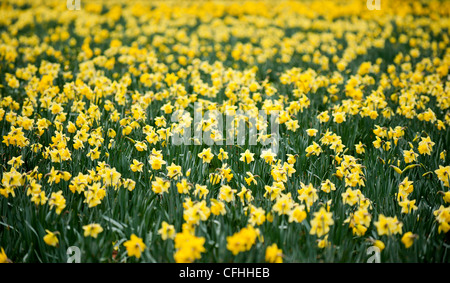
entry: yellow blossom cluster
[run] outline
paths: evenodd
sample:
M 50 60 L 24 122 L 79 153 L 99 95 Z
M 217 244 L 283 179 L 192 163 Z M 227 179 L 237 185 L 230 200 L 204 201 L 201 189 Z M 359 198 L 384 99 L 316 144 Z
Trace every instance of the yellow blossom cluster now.
M 450 230 L 450 168 L 447 153 L 450 143 L 450 1 L 382 1 L 380 10 L 369 10 L 366 1 L 264 1 L 84 1 L 81 10 L 72 11 L 64 1 L 4 0 L 0 6 L 0 160 L 0 222 L 0 262 L 41 261 L 61 260 L 58 248 L 72 242 L 87 250 L 82 255 L 89 261 L 168 261 L 183 262 L 247 260 L 243 258 L 266 262 L 329 261 L 361 259 L 361 247 L 369 242 L 383 251 L 383 259 L 436 260 L 448 261 L 444 235 Z

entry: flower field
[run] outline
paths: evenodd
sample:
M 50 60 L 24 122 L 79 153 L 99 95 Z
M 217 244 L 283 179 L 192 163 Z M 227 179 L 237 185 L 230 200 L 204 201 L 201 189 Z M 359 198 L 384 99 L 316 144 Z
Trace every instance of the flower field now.
M 96 1 L 92 0 L 60 1 L 2 0 L 0 6 L 0 262 L 124 262 L 191 263 L 406 262 L 450 262 L 450 14 L 450 1 L 342 1 Z

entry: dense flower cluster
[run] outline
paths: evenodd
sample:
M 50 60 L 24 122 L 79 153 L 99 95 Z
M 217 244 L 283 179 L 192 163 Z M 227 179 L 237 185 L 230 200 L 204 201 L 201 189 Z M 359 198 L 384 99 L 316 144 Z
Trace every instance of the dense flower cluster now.
M 82 261 L 105 262 L 147 261 L 152 262 L 231 262 L 365 261 L 369 245 L 378 246 L 384 261 L 449 261 L 445 234 L 450 230 L 450 169 L 448 156 L 450 117 L 450 1 L 383 1 L 379 11 L 366 9 L 366 1 L 167 1 L 83 1 L 81 11 L 68 10 L 65 1 L 4 0 L 0 6 L 0 125 L 1 129 L 0 208 L 0 262 L 45 261 L 65 261 L 65 249 L 75 245 L 82 249 Z M 174 142 L 179 135 L 186 137 L 180 145 Z M 256 130 L 254 143 L 250 142 L 252 129 Z

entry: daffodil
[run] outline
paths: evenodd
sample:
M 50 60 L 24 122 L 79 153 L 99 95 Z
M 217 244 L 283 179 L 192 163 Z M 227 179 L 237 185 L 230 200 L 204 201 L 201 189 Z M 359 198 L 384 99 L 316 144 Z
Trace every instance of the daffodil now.
M 247 185 L 251 185 L 253 183 L 255 185 L 257 185 L 257 182 L 254 175 L 250 172 L 246 172 L 246 175 L 249 177 L 245 177 L 244 180 L 246 181 Z
M 43 237 L 44 241 L 47 245 L 55 247 L 58 246 L 59 242 L 57 235 L 60 233 L 58 232 L 52 232 L 46 229 L 47 230 L 45 230 L 47 234 Z
M 443 166 L 439 165 L 439 169 L 438 169 L 434 171 L 436 174 L 438 178 L 446 187 L 450 187 L 450 166 Z
M 9 263 L 11 262 L 8 258 L 3 248 L 1 248 L 0 255 L 0 263 Z
M 310 207 L 318 200 L 317 188 L 316 190 L 311 183 L 307 185 L 306 185 L 302 183 L 300 184 L 301 188 L 298 191 L 298 199 L 304 203 L 305 203 L 308 211 L 309 211 Z
M 48 200 L 48 203 L 50 207 L 51 208 L 55 207 L 56 208 L 56 212 L 57 214 L 61 214 L 62 210 L 66 207 L 66 200 L 62 194 L 63 193 L 61 190 L 57 192 L 53 192 Z
M 258 229 L 251 226 L 248 226 L 243 228 L 238 232 L 232 235 L 227 237 L 227 249 L 232 252 L 233 255 L 237 255 L 238 253 L 248 251 L 256 242 L 260 233 Z
M 168 193 L 168 189 L 170 188 L 170 182 L 160 177 L 156 177 L 154 182 L 153 180 L 152 182 L 152 186 L 151 188 L 154 193 L 159 194 Z
M 211 153 L 211 149 L 209 148 L 207 148 L 198 154 L 199 159 L 200 157 L 204 163 L 210 163 L 212 159 L 215 156 Z
M 419 155 L 416 153 L 415 153 L 413 149 L 411 149 L 407 151 L 405 150 L 403 151 L 404 159 L 405 163 L 409 163 L 416 162 Z
M 304 205 L 294 205 L 294 209 L 293 207 L 289 212 L 289 220 L 287 220 L 291 223 L 292 222 L 300 223 L 304 220 L 306 219 L 307 214 L 304 208 Z
M 219 153 L 217 156 L 220 161 L 223 161 L 229 158 L 228 153 L 229 152 L 227 152 L 222 148 L 220 148 Z
M 416 201 L 417 200 L 411 200 L 405 199 L 401 201 L 400 200 L 399 204 L 402 208 L 401 213 L 403 213 L 408 214 L 412 212 L 410 211 L 416 210 L 419 208 L 415 205 Z
M 226 214 L 226 212 L 225 203 L 216 199 L 211 198 L 210 200 L 211 202 L 211 207 L 210 209 L 212 214 L 217 215 L 222 215 Z
M 174 239 L 176 232 L 175 234 L 175 229 L 173 225 L 168 224 L 167 222 L 163 221 L 161 225 L 161 227 L 158 231 L 158 234 L 162 236 L 160 237 L 164 240 L 170 239 Z
M 360 142 L 359 143 L 355 145 L 356 151 L 359 154 L 361 154 L 365 152 L 365 148 L 364 150 L 365 145 Z
M 313 137 L 316 136 L 316 135 L 318 131 L 318 130 L 313 128 L 311 129 L 307 129 L 306 131 L 308 135 L 309 136 Z
M 281 249 L 279 249 L 276 243 L 275 243 L 266 248 L 265 259 L 266 262 L 273 263 L 282 263 L 283 261 L 283 253 Z
M 428 135 L 426 138 L 424 138 L 422 137 L 420 142 L 419 143 L 418 150 L 420 154 L 424 154 L 431 155 L 431 154 L 433 147 L 435 144 Z
M 450 230 L 450 207 L 445 207 L 441 205 L 437 210 L 433 211 L 433 213 L 437 222 L 439 223 L 438 232 L 439 233 L 443 232 L 446 233 Z
M 232 189 L 229 185 L 224 185 L 220 187 L 218 199 L 223 201 L 228 202 L 234 201 L 235 197 L 235 193 L 238 191 L 236 189 Z
M 323 152 L 322 147 L 321 149 L 320 145 L 313 141 L 313 144 L 307 147 L 305 151 L 306 151 L 307 154 L 305 155 L 308 156 L 314 155 L 318 156 Z
M 417 235 L 412 233 L 413 232 L 407 232 L 402 236 L 401 240 L 403 244 L 404 244 L 407 249 L 411 247 L 413 244 L 415 239 L 419 238 L 418 237 Z
M 377 229 L 378 235 L 380 236 L 384 235 L 388 235 L 388 236 L 396 234 L 401 233 L 403 225 L 402 222 L 399 221 L 396 216 L 394 217 L 387 217 L 382 214 L 380 214 L 377 222 L 373 223 Z
M 269 150 L 262 150 L 260 157 L 265 160 L 266 163 L 271 164 L 276 161 L 276 154 L 271 151 L 271 149 L 267 149 Z
M 83 226 L 84 233 L 84 237 L 88 237 L 89 236 L 95 238 L 97 238 L 98 234 L 99 234 L 104 231 L 103 230 L 103 229 L 99 224 L 95 223 L 91 223 L 93 224 L 90 224 Z
M 321 190 L 327 193 L 331 193 L 329 192 L 334 191 L 336 190 L 336 187 L 334 183 L 333 183 L 328 179 L 327 179 L 321 183 Z
M 181 171 L 181 166 L 177 165 L 173 163 L 171 165 L 166 167 L 168 172 L 167 175 L 170 179 L 172 179 L 177 180 L 178 178 L 183 176 L 183 173 Z
M 244 153 L 241 153 L 241 158 L 239 160 L 243 162 L 246 162 L 248 164 L 252 162 L 253 160 L 254 162 L 254 153 L 251 153 L 250 150 L 246 149 Z
M 191 263 L 200 258 L 202 253 L 207 252 L 204 246 L 205 242 L 205 237 L 197 237 L 188 230 L 183 228 L 183 231 L 175 235 L 174 241 L 174 245 L 176 250 L 174 254 L 174 259 L 176 263 Z
M 188 183 L 187 179 L 184 178 L 176 184 L 177 189 L 179 194 L 188 194 L 192 186 Z
M 130 169 L 134 172 L 142 172 L 142 169 L 144 164 L 135 159 L 133 159 L 133 163 L 130 165 Z
M 310 222 L 311 227 L 310 232 L 310 234 L 315 235 L 317 235 L 317 237 L 321 237 L 325 235 L 329 232 L 330 228 L 334 223 L 333 217 L 331 212 L 327 212 L 325 208 L 321 207 L 318 212 L 314 212 L 312 220 Z
M 346 121 L 346 117 L 344 112 L 337 112 L 332 114 L 333 116 L 333 121 L 339 124 L 345 121 Z
M 146 248 L 146 246 L 142 238 L 140 238 L 134 234 L 132 234 L 129 240 L 124 243 L 125 248 L 126 246 L 127 252 L 127 253 L 129 257 L 134 256 L 139 259 Z

